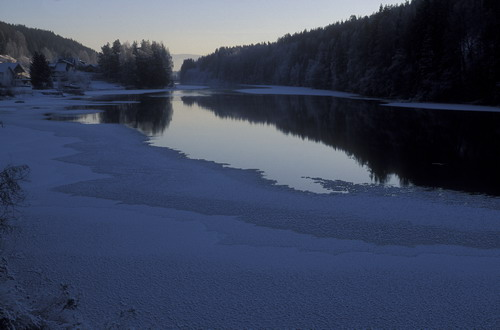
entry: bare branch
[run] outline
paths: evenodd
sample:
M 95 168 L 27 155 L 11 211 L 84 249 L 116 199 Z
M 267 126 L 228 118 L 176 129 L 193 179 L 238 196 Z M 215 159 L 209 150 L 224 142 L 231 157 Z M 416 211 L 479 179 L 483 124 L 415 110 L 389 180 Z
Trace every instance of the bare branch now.
M 26 165 L 21 165 L 15 166 L 9 165 L 0 172 L 0 222 L 2 222 L 8 217 L 13 215 L 16 206 L 18 206 L 25 200 L 25 194 L 19 183 L 25 181 L 29 174 L 29 167 Z

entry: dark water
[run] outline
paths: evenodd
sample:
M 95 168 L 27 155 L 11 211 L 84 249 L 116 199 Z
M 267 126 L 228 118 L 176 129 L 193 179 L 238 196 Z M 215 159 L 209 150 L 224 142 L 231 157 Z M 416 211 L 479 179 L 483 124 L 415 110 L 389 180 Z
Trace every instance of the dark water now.
M 364 184 L 403 186 L 411 185 L 448 189 L 500 196 L 500 113 L 414 109 L 381 106 L 379 102 L 318 96 L 250 95 L 227 91 L 204 91 L 135 96 L 114 96 L 113 101 L 133 100 L 137 103 L 90 107 L 106 111 L 98 113 L 76 116 L 53 116 L 53 119 L 71 120 L 86 123 L 121 123 L 137 129 L 151 137 L 151 145 L 169 147 L 186 153 L 189 157 L 211 160 L 234 167 L 258 169 L 268 178 L 297 189 L 321 192 L 326 191 L 310 178 L 318 178 Z

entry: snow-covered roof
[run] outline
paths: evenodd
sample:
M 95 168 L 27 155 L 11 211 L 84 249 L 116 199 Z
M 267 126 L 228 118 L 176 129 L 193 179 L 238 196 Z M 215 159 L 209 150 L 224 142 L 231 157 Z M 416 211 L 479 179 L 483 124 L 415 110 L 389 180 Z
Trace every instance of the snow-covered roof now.
M 13 72 L 16 73 L 23 73 L 27 71 L 18 63 L 0 63 L 0 66 L 5 67 L 10 67 Z M 4 70 L 6 70 L 5 68 Z
M 0 63 L 15 63 L 16 61 L 16 59 L 8 55 L 0 55 Z
M 54 71 L 59 72 L 64 72 L 68 71 L 68 65 L 70 65 L 66 62 L 60 62 L 55 65 Z

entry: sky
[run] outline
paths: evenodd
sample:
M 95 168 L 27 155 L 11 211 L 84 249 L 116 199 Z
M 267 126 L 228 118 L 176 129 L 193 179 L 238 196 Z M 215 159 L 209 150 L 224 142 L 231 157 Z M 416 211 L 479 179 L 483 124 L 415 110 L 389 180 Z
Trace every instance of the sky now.
M 99 51 L 104 44 L 118 39 L 123 42 L 146 39 L 153 41 L 163 42 L 172 54 L 192 54 L 205 55 L 222 46 L 232 46 L 275 41 L 281 36 L 328 25 L 338 21 L 347 19 L 352 15 L 360 16 L 369 15 L 378 10 L 380 4 L 398 4 L 406 1 L 399 0 L 211 0 L 0 0 L 0 21 L 48 30 L 65 37 L 73 39 L 87 46 Z

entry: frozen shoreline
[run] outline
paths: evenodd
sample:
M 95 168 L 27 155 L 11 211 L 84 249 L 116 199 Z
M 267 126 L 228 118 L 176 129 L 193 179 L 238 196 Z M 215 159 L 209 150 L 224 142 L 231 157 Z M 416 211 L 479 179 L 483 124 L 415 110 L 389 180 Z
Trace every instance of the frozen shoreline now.
M 252 85 L 248 88 L 238 89 L 237 91 L 242 93 L 268 95 L 293 95 L 316 96 L 330 96 L 340 98 L 346 98 L 366 100 L 376 100 L 381 101 L 384 106 L 407 108 L 420 109 L 445 110 L 468 111 L 500 112 L 500 107 L 486 106 L 463 104 L 440 103 L 418 102 L 396 102 L 392 100 L 380 98 L 374 98 L 366 97 L 356 94 L 338 91 L 322 90 L 305 87 L 277 86 L 278 85 Z
M 420 195 L 390 196 L 365 194 L 347 195 L 316 195 L 273 186 L 255 172 L 230 169 L 214 163 L 187 159 L 176 151 L 148 146 L 140 133 L 119 125 L 87 125 L 42 120 L 44 113 L 87 102 L 54 97 L 26 97 L 23 104 L 0 100 L 0 138 L 3 142 L 0 163 L 25 163 L 31 167 L 30 181 L 24 185 L 29 195 L 28 206 L 22 209 L 22 217 L 13 222 L 13 233 L 4 234 L 3 256 L 8 262 L 11 273 L 33 299 L 24 303 L 33 310 L 58 292 L 61 283 L 67 284 L 78 305 L 75 310 L 64 310 L 65 323 L 74 324 L 81 322 L 88 327 L 234 327 L 310 327 L 321 328 L 344 327 L 475 327 L 494 328 L 498 323 L 497 279 L 500 274 L 500 245 L 498 241 L 500 201 L 482 204 L 481 197 L 465 198 L 445 191 L 437 193 L 439 200 Z

